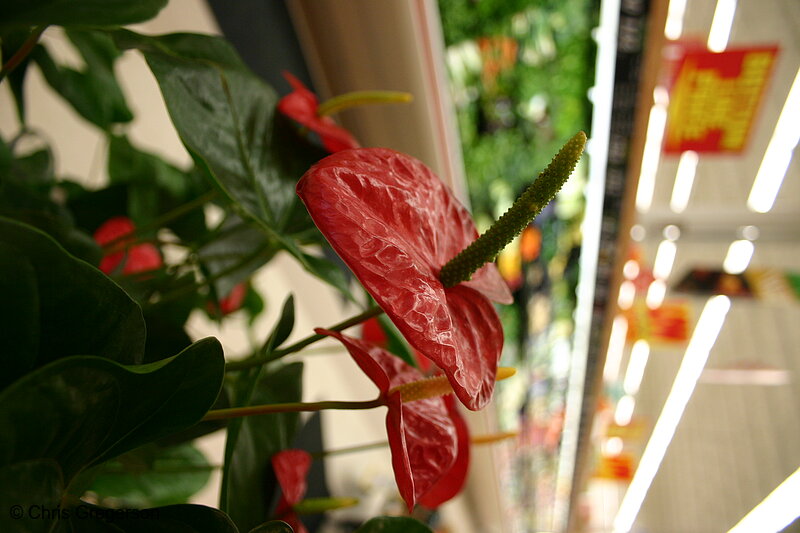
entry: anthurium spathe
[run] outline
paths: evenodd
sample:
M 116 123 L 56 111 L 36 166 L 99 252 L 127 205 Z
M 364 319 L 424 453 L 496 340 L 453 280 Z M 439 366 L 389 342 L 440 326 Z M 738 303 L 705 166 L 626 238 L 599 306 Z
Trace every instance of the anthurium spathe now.
M 469 467 L 471 442 L 469 431 L 466 421 L 459 412 L 459 408 L 454 396 L 451 394 L 443 397 L 448 412 L 456 430 L 458 444 L 456 458 L 453 464 L 425 494 L 419 499 L 419 503 L 424 506 L 433 509 L 448 501 L 460 493 L 465 484 Z
M 399 491 L 409 510 L 434 487 L 446 473 L 458 478 L 459 472 L 452 472 L 459 450 L 458 431 L 443 398 L 433 397 L 406 402 L 402 400 L 402 394 L 396 387 L 424 379 L 423 375 L 415 368 L 378 346 L 367 341 L 350 337 L 334 331 L 315 329 L 317 333 L 334 337 L 341 341 L 360 368 L 378 388 L 388 410 L 386 420 L 387 434 L 392 457 L 392 464 Z
M 293 509 L 304 498 L 307 488 L 306 477 L 310 468 L 312 457 L 307 451 L 296 449 L 287 449 L 279 452 L 272 456 L 271 461 L 274 473 L 282 492 L 275 514 L 277 518 L 286 522 L 290 525 L 295 533 L 307 533 L 307 530 Z
M 280 99 L 277 108 L 282 114 L 296 121 L 305 127 L 319 135 L 325 149 L 332 153 L 347 149 L 359 147 L 359 143 L 347 130 L 337 125 L 330 116 L 319 114 L 319 101 L 316 95 L 305 86 L 299 79 L 287 72 L 283 72 L 283 76 L 293 88 L 293 92 Z
M 131 244 L 134 239 L 133 235 L 135 228 L 133 221 L 126 217 L 120 216 L 111 218 L 102 224 L 95 232 L 93 236 L 97 243 L 107 249 L 98 268 L 106 274 L 111 274 L 119 270 L 122 263 L 121 272 L 124 276 L 158 269 L 164 264 L 160 252 L 152 243 Z
M 493 264 L 484 265 L 466 282 L 448 288 L 438 279 L 441 267 L 477 238 L 477 231 L 468 212 L 427 166 L 412 157 L 389 149 L 370 148 L 339 152 L 322 160 L 308 171 L 298 183 L 297 191 L 321 232 L 410 343 L 445 372 L 459 400 L 469 409 L 478 410 L 487 404 L 493 392 L 498 360 L 504 343 L 501 323 L 491 301 L 510 303 L 512 299 L 507 287 Z

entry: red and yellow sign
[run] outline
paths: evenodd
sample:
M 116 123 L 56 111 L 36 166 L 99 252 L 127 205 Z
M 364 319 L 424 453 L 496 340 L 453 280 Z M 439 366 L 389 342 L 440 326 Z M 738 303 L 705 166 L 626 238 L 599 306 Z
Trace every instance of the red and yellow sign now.
M 667 344 L 688 342 L 689 335 L 690 309 L 688 303 L 681 301 L 666 301 L 656 309 L 649 309 L 643 300 L 637 299 L 632 307 L 622 312 L 628 322 L 627 341 L 632 342 L 638 339 L 644 339 L 651 343 L 663 343 Z
M 664 151 L 668 153 L 680 153 L 687 150 L 706 153 L 721 152 L 741 152 L 744 148 L 764 90 L 773 68 L 778 48 L 770 47 L 730 49 L 719 53 L 702 50 L 686 50 L 678 64 L 677 73 L 670 94 L 669 114 Z

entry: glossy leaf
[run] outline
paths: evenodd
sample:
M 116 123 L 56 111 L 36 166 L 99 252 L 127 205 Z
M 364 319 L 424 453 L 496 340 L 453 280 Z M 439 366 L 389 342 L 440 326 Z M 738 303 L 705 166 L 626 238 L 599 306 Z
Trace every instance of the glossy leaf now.
M 257 223 L 272 241 L 276 241 L 299 261 L 309 272 L 327 281 L 331 280 L 329 268 L 303 252 L 297 244 L 307 241 L 313 224 L 294 193 L 294 188 L 302 173 L 323 154 L 298 138 L 287 118 L 275 112 L 277 96 L 273 89 L 248 70 L 231 46 L 221 38 L 189 34 L 176 34 L 157 37 L 147 37 L 119 30 L 114 35 L 119 46 L 139 49 L 144 55 L 159 84 L 173 122 L 184 144 L 195 159 L 208 170 L 216 183 L 234 204 L 236 209 Z
M 114 457 L 145 443 L 191 426 L 205 414 L 216 398 L 224 373 L 224 360 L 220 344 L 214 339 L 207 339 L 196 343 L 172 358 L 147 365 L 123 366 L 111 360 L 92 356 L 76 356 L 60 359 L 21 378 L 0 394 L 0 465 L 9 465 L 37 459 L 51 458 L 61 466 L 65 483 L 84 468 Z
M 31 508 L 57 509 L 60 504 L 63 492 L 63 482 L 59 465 L 51 459 L 35 459 L 8 465 L 0 466 L 0 507 L 4 512 L 0 513 L 0 531 L 23 531 L 27 533 L 43 533 L 51 531 L 53 521 L 44 519 L 36 513 L 31 517 Z
M 118 52 L 107 34 L 95 31 L 71 30 L 66 34 L 79 51 L 86 65 L 83 70 L 78 70 L 56 63 L 44 46 L 38 45 L 31 56 L 37 63 L 49 85 L 73 107 L 82 117 L 104 130 L 109 130 L 112 124 L 130 122 L 133 116 L 126 103 L 124 95 L 114 75 L 113 65 Z
M 155 16 L 166 4 L 168 0 L 139 0 L 132 2 L 125 0 L 105 0 L 101 2 L 94 0 L 7 0 L 3 6 L 2 26 L 63 25 L 63 26 L 76 25 L 84 26 L 121 25 L 145 21 Z
M 201 263 L 203 271 L 207 279 L 213 279 L 213 289 L 212 298 L 219 300 L 229 293 L 235 286 L 248 280 L 255 271 L 272 259 L 279 249 L 278 245 L 266 237 L 264 233 L 236 216 L 229 216 L 217 231 L 215 238 L 197 249 L 197 256 Z
M 273 520 L 260 525 L 252 529 L 251 529 L 249 533 L 293 533 L 293 529 L 286 522 L 278 520 Z
M 95 268 L 71 256 L 52 239 L 40 231 L 12 220 L 0 218 L 0 240 L 7 254 L 14 254 L 16 266 L 0 265 L 18 272 L 27 271 L 27 291 L 33 290 L 31 275 L 35 277 L 35 293 L 26 294 L 10 290 L 4 296 L 4 310 L 0 325 L 2 338 L 18 347 L 28 345 L 28 351 L 11 353 L 4 351 L 3 361 L 13 357 L 19 372 L 4 371 L 0 380 L 4 386 L 20 377 L 22 369 L 28 371 L 60 358 L 72 355 L 91 353 L 126 364 L 140 363 L 144 352 L 145 326 L 140 309 L 120 288 Z M 36 302 L 36 311 L 24 311 L 38 314 L 38 320 L 13 329 L 11 316 L 18 309 L 28 309 L 32 302 Z M 0 275 L 4 283 L 10 283 L 15 279 L 10 269 Z
M 248 417 L 244 419 L 234 447 L 226 446 L 222 500 L 220 507 L 227 512 L 241 530 L 246 531 L 269 519 L 271 502 L 277 497 L 276 485 L 271 473 L 270 458 L 276 453 L 291 446 L 299 419 L 297 413 L 282 413 Z M 294 362 L 267 373 L 260 379 L 251 399 L 252 404 L 296 402 L 301 400 L 302 371 L 303 364 Z
M 466 210 L 427 166 L 412 157 L 388 149 L 370 148 L 339 152 L 323 160 L 308 171 L 299 183 L 297 189 L 316 224 L 340 256 L 396 325 L 412 346 L 436 363 L 446 374 L 460 400 L 470 409 L 476 410 L 486 406 L 492 395 L 496 370 L 503 343 L 502 326 L 489 298 L 506 303 L 511 302 L 511 294 L 493 264 L 480 268 L 471 281 L 446 289 L 438 278 L 439 268 L 477 237 L 475 226 Z
M 176 34 L 153 38 L 127 32 L 118 35 L 120 41 L 137 47 L 142 51 L 160 86 L 172 119 L 184 143 L 193 155 L 205 163 L 225 192 L 270 231 L 280 234 L 286 229 L 282 224 L 296 204 L 291 187 L 300 176 L 281 176 L 278 154 L 274 153 L 271 140 L 274 134 L 274 110 L 277 99 L 275 91 L 246 68 L 229 44 L 217 37 L 185 34 Z
M 213 468 L 202 453 L 189 443 L 177 446 L 165 448 L 152 444 L 145 445 L 95 467 L 92 472 L 93 479 L 88 489 L 96 494 L 101 505 L 107 505 L 106 501 L 114 501 L 113 507 L 145 508 L 185 503 L 208 483 Z
M 19 122 L 24 125 L 26 123 L 25 100 L 25 95 L 24 86 L 27 73 L 27 69 L 30 63 L 30 56 L 28 56 L 12 71 L 8 75 L 8 81 L 14 100 Z M 0 53 L 2 58 L 10 58 L 22 47 L 31 32 L 26 26 L 19 28 L 6 28 L 0 29 Z
M 152 508 L 124 513 L 87 504 L 83 504 L 70 510 L 69 524 L 73 531 L 94 533 L 239 533 L 229 518 L 219 510 L 201 505 L 183 504 Z
M 109 179 L 113 185 L 124 184 L 126 189 L 126 211 L 117 214 L 126 214 L 138 225 L 145 225 L 151 229 L 145 235 L 155 235 L 156 231 L 163 227 L 168 228 L 184 242 L 189 243 L 200 241 L 208 236 L 202 205 L 195 205 L 178 216 L 169 216 L 167 221 L 161 217 L 183 208 L 201 198 L 210 190 L 210 184 L 200 169 L 196 168 L 186 171 L 169 164 L 160 157 L 136 147 L 125 136 L 112 136 L 109 144 L 108 167 Z
M 354 533 L 433 533 L 432 530 L 420 522 L 410 517 L 395 517 L 383 516 L 370 519 L 357 529 Z

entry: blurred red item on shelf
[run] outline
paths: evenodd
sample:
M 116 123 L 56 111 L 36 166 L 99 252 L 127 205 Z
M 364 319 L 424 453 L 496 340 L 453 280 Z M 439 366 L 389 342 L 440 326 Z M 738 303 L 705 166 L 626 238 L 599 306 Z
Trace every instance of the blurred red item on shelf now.
M 100 270 L 109 275 L 118 271 L 121 264 L 121 274 L 128 275 L 151 271 L 159 268 L 164 264 L 161 255 L 157 247 L 150 243 L 132 244 L 135 240 L 133 234 L 136 228 L 134 224 L 128 217 L 118 216 L 107 220 L 93 233 L 94 240 L 102 247 L 110 246 L 110 252 L 104 255 L 99 266 Z
M 320 231 L 412 346 L 443 370 L 460 401 L 470 410 L 480 410 L 490 401 L 503 342 L 502 325 L 491 301 L 510 303 L 514 300 L 494 264 L 485 264 L 468 281 L 446 288 L 438 278 L 441 267 L 477 238 L 477 230 L 468 212 L 426 165 L 410 156 L 383 147 L 340 151 L 318 162 L 299 181 L 297 191 Z
M 292 92 L 280 99 L 277 108 L 281 113 L 297 122 L 312 131 L 318 134 L 326 150 L 333 153 L 343 150 L 359 147 L 359 143 L 347 130 L 337 125 L 331 117 L 318 115 L 319 101 L 316 95 L 311 91 L 298 79 L 288 72 L 283 71 L 283 76 L 293 88 Z

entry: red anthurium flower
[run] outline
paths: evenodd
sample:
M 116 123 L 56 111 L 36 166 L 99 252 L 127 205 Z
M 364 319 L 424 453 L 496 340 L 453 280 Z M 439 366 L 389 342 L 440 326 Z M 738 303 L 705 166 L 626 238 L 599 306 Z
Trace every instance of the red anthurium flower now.
M 227 315 L 241 308 L 247 294 L 247 283 L 240 283 L 233 287 L 228 295 L 224 298 L 220 300 L 219 305 L 220 311 L 223 315 Z
M 369 148 L 339 152 L 323 159 L 309 170 L 298 183 L 297 191 L 318 227 L 333 247 L 412 345 L 444 371 L 460 401 L 469 409 L 478 410 L 487 404 L 493 392 L 497 366 L 503 343 L 502 326 L 490 299 L 504 304 L 513 301 L 510 292 L 493 264 L 487 264 L 476 272 L 470 281 L 446 289 L 438 277 L 441 267 L 479 236 L 469 213 L 426 165 L 411 157 L 389 149 Z
M 360 147 L 358 143 L 352 135 L 345 129 L 337 125 L 331 117 L 318 115 L 319 102 L 317 96 L 305 87 L 301 81 L 288 72 L 283 72 L 283 75 L 293 88 L 293 92 L 280 99 L 277 109 L 286 116 L 296 121 L 319 135 L 325 148 L 332 153 L 347 149 Z
M 431 509 L 435 509 L 461 492 L 466 481 L 468 471 L 471 445 L 469 431 L 466 421 L 458 411 L 458 406 L 453 395 L 448 395 L 443 398 L 447 407 L 449 415 L 455 427 L 458 441 L 456 458 L 451 468 L 442 475 L 439 479 L 419 500 L 420 504 Z
M 132 242 L 133 238 L 126 239 L 122 238 L 135 232 L 135 226 L 129 218 L 120 216 L 111 218 L 102 224 L 94 233 L 94 239 L 99 245 L 104 246 L 112 243 L 111 248 L 118 250 L 105 255 L 102 259 L 99 267 L 102 272 L 110 274 L 118 270 L 120 264 L 124 262 L 122 266 L 122 274 L 127 275 L 156 270 L 163 265 L 161 254 L 153 244 L 145 243 L 129 246 L 125 244 Z
M 398 488 L 410 512 L 415 504 L 431 490 L 445 473 L 449 473 L 453 467 L 458 451 L 457 430 L 443 399 L 438 397 L 405 402 L 401 402 L 401 393 L 391 389 L 407 383 L 425 378 L 420 372 L 397 357 L 374 344 L 335 332 L 317 328 L 317 333 L 335 337 L 343 343 L 354 360 L 379 389 L 386 402 L 388 409 L 386 421 L 387 432 L 392 458 L 392 464 Z
M 307 451 L 296 449 L 288 449 L 279 452 L 272 456 L 271 461 L 277 480 L 282 492 L 276 511 L 276 517 L 288 523 L 296 533 L 307 533 L 307 530 L 294 511 L 293 506 L 300 502 L 305 495 L 307 488 L 306 479 L 312 460 L 311 456 Z

